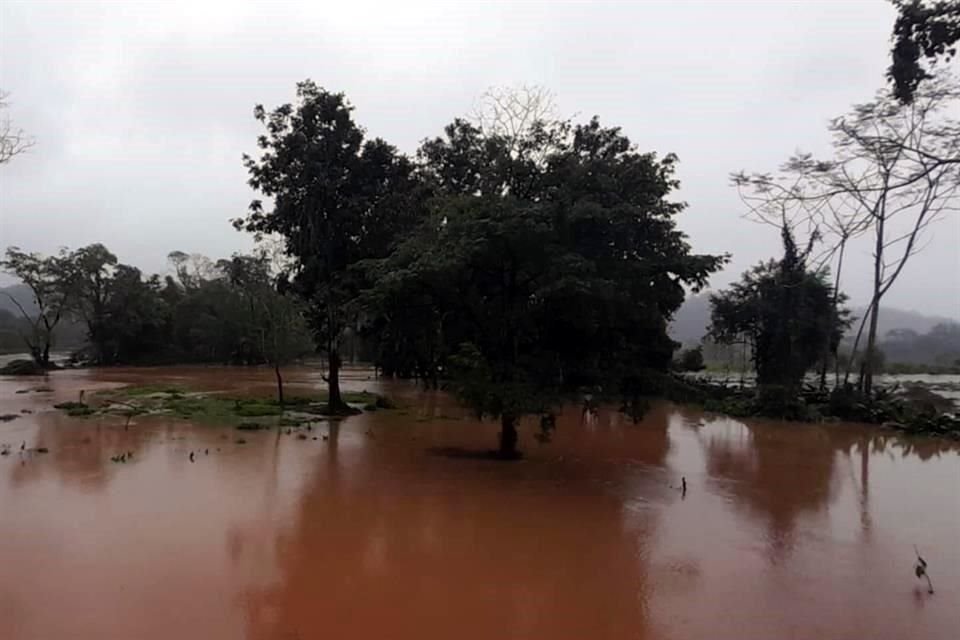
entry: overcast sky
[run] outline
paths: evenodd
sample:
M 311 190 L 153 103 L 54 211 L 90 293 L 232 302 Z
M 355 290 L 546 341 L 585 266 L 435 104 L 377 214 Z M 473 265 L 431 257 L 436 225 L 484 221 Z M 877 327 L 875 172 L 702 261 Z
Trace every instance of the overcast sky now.
M 796 149 L 827 152 L 826 122 L 882 88 L 894 11 L 884 0 L 728 2 L 470 2 L 426 3 L 342 1 L 246 5 L 240 2 L 4 2 L 0 3 L 0 88 L 11 93 L 7 115 L 37 139 L 34 149 L 0 168 L 0 249 L 10 244 L 41 252 L 102 241 L 124 261 L 150 272 L 167 270 L 166 255 L 173 249 L 219 257 L 250 247 L 249 239 L 229 227 L 228 219 L 243 214 L 252 196 L 239 156 L 255 150 L 254 103 L 271 106 L 294 99 L 294 83 L 308 77 L 331 90 L 344 91 L 356 107 L 355 118 L 370 131 L 408 152 L 470 107 L 486 87 L 527 83 L 550 87 L 562 113 L 622 126 L 641 149 L 680 155 L 681 197 L 691 205 L 679 218 L 697 252 L 732 252 L 733 263 L 711 283 L 720 288 L 755 262 L 779 253 L 777 233 L 741 218 L 744 208 L 727 178 L 733 170 L 773 170 Z M 928 249 L 910 264 L 888 296 L 890 305 L 960 318 L 960 215 L 931 232 Z M 869 251 L 865 244 L 855 247 L 844 287 L 856 304 L 867 300 Z

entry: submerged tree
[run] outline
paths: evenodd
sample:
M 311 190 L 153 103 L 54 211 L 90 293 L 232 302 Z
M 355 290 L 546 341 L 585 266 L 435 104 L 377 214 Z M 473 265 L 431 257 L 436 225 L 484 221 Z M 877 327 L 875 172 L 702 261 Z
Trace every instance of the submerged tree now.
M 532 122 L 513 140 L 507 129 L 488 133 L 461 119 L 446 128 L 446 137 L 425 142 L 420 153 L 423 172 L 436 194 L 431 203 L 431 217 L 386 260 L 375 264 L 376 285 L 369 295 L 381 306 L 373 309 L 391 325 L 394 318 L 403 318 L 403 325 L 422 327 L 408 353 L 416 358 L 418 345 L 427 345 L 433 358 L 439 353 L 456 395 L 478 413 L 501 420 L 499 455 L 516 456 L 518 422 L 524 415 L 549 413 L 568 391 L 600 386 L 612 393 L 639 394 L 650 371 L 667 371 L 675 344 L 666 335 L 667 320 L 683 301 L 685 285 L 697 288 L 723 263 L 724 257 L 693 255 L 674 219 L 684 205 L 668 199 L 678 184 L 673 175 L 676 158 L 638 152 L 618 128 L 604 128 L 595 120 L 573 128 L 568 122 Z
M 786 411 L 796 397 L 805 373 L 812 368 L 821 356 L 825 345 L 834 353 L 847 323 L 845 313 L 833 314 L 833 293 L 824 273 L 808 269 L 806 262 L 813 245 L 811 241 L 804 250 L 798 248 L 789 230 L 785 227 L 782 233 L 784 256 L 779 260 L 760 264 L 744 274 L 741 280 L 726 290 L 711 296 L 712 307 L 710 337 L 718 343 L 733 344 L 746 338 L 750 344 L 761 400 L 767 410 Z
M 266 208 L 261 200 L 252 201 L 248 217 L 235 221 L 235 226 L 257 234 L 276 233 L 284 238 L 286 253 L 294 260 L 286 279 L 310 307 L 309 319 L 319 345 L 328 358 L 329 409 L 334 413 L 348 410 L 341 397 L 339 379 L 341 365 L 340 342 L 344 329 L 352 324 L 352 304 L 360 285 L 352 266 L 365 259 L 385 257 L 398 231 L 409 226 L 408 217 L 417 209 L 407 201 L 414 185 L 411 163 L 382 139 L 365 140 L 365 132 L 352 120 L 352 108 L 343 94 L 330 93 L 308 80 L 297 84 L 297 104 L 285 104 L 269 112 L 257 105 L 253 114 L 266 128 L 266 134 L 259 136 L 260 158 L 243 157 L 250 175 L 249 184 L 272 202 L 272 209 Z

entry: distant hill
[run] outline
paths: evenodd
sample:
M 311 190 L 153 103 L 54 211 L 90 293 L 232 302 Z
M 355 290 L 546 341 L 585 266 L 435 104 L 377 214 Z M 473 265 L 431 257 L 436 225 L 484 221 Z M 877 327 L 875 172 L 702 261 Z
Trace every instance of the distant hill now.
M 10 298 L 11 295 L 30 315 L 36 313 L 36 304 L 32 293 L 27 285 L 21 284 L 17 284 L 4 287 L 0 287 L 0 310 L 5 310 L 20 317 L 21 313 L 17 305 Z
M 689 296 L 677 312 L 669 326 L 668 331 L 672 339 L 687 345 L 693 345 L 699 343 L 707 331 L 710 321 L 710 306 L 708 292 Z
M 700 294 L 689 296 L 675 315 L 669 329 L 670 334 L 673 339 L 686 345 L 697 344 L 706 333 L 710 320 L 709 292 L 705 292 Z M 938 324 L 957 323 L 956 319 L 926 315 L 913 311 L 891 308 L 882 308 L 878 324 L 878 335 L 882 340 L 889 331 L 900 329 L 910 330 L 918 334 L 925 334 Z M 866 312 L 865 307 L 853 308 L 853 316 L 860 317 Z M 855 333 L 858 325 L 854 323 L 853 332 Z

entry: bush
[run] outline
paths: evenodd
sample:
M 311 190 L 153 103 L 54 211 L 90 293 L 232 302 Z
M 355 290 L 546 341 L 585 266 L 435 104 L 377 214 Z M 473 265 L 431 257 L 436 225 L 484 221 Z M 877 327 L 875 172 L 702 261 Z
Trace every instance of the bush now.
M 32 360 L 21 359 L 17 359 L 10 362 L 0 369 L 0 375 L 43 375 L 47 370 L 43 367 L 39 365 Z
M 681 352 L 678 360 L 675 365 L 680 371 L 687 372 L 696 372 L 701 371 L 705 368 L 702 347 L 697 345 L 697 347 L 685 350 Z

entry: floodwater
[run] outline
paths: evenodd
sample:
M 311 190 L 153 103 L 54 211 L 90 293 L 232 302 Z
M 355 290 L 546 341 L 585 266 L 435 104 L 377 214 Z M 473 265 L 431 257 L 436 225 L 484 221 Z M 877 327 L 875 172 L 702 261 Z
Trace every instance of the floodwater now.
M 613 411 L 585 417 L 575 407 L 561 416 L 552 442 L 538 443 L 531 423 L 521 429 L 525 460 L 507 463 L 454 454 L 494 446 L 497 425 L 475 423 L 441 394 L 420 392 L 405 384 L 381 384 L 358 370 L 347 375 L 347 388 L 385 391 L 406 406 L 404 412 L 373 412 L 332 425 L 318 423 L 305 441 L 284 432 L 242 432 L 163 418 L 137 418 L 125 432 L 122 418 L 72 419 L 50 408 L 51 403 L 122 383 L 178 383 L 237 393 L 270 392 L 272 379 L 269 371 L 215 368 L 59 371 L 44 380 L 0 378 L 0 414 L 30 412 L 0 426 L 0 444 L 10 444 L 11 454 L 0 458 L 0 637 L 7 639 L 219 639 L 284 640 L 321 638 L 472 639 L 954 638 L 960 621 L 960 446 L 850 425 L 819 426 L 722 419 L 667 405 L 657 406 L 637 426 Z M 914 545 L 926 556 L 936 592 L 931 596 L 913 575 Z M 300 388 L 320 385 L 318 373 L 300 369 L 287 374 Z M 109 457 L 132 450 L 132 463 L 114 464 Z M 45 384 L 53 391 L 15 393 Z M 689 488 L 685 495 L 675 488 L 684 476 Z

